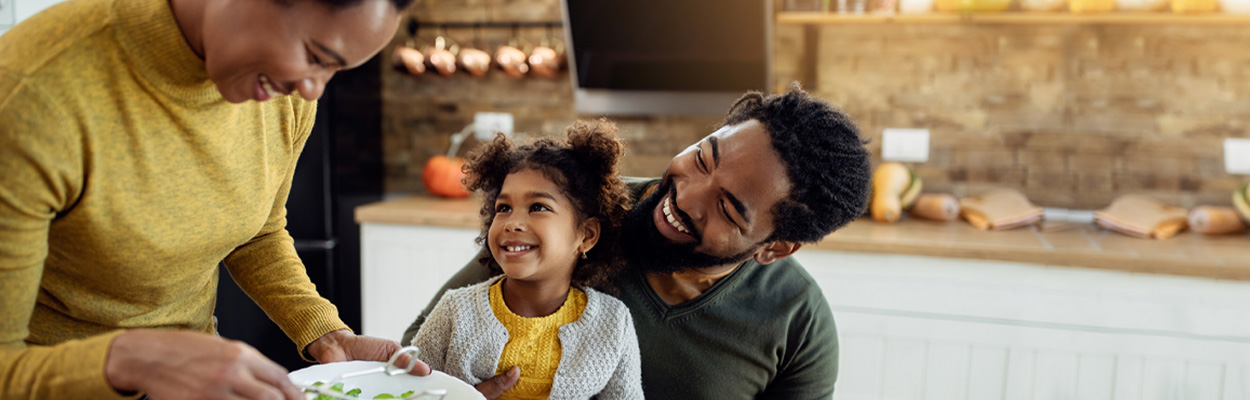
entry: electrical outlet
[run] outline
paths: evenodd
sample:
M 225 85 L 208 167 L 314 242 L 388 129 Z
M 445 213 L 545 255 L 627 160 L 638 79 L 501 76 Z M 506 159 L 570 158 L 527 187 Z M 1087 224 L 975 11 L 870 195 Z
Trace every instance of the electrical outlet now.
M 883 131 L 882 150 L 882 156 L 884 161 L 915 162 L 927 162 L 929 157 L 930 132 L 926 129 L 913 129 L 887 128 Z
M 1250 139 L 1236 138 L 1226 138 L 1224 144 L 1224 155 L 1226 172 L 1230 174 L 1250 174 Z
M 513 135 L 514 121 L 513 115 L 509 113 L 489 112 L 479 112 L 475 114 L 473 123 L 474 127 L 475 139 L 479 141 L 484 141 L 489 140 L 494 137 L 496 133 L 501 132 L 508 136 Z

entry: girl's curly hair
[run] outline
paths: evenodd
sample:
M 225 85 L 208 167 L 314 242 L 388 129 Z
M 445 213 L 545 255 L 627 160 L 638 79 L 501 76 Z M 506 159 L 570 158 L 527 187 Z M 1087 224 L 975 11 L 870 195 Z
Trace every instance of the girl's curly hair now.
M 567 129 L 567 137 L 563 140 L 544 138 L 521 145 L 514 145 L 504 134 L 499 134 L 490 142 L 482 145 L 471 153 L 463 168 L 466 175 L 464 182 L 470 192 L 481 192 L 484 201 L 480 213 L 483 223 L 481 231 L 475 242 L 487 248 L 488 233 L 496 212 L 495 205 L 505 179 L 509 174 L 526 169 L 532 169 L 540 172 L 559 187 L 562 194 L 570 200 L 576 210 L 575 221 L 579 224 L 591 218 L 597 218 L 600 223 L 600 237 L 595 247 L 574 267 L 571 283 L 576 286 L 587 287 L 610 293 L 616 292 L 609 283 L 624 267 L 618 244 L 622 220 L 630 205 L 628 192 L 618 173 L 618 162 L 624 152 L 624 144 L 616 137 L 616 125 L 601 118 L 597 121 L 578 121 Z M 496 274 L 501 274 L 502 270 L 489 251 L 478 261 Z

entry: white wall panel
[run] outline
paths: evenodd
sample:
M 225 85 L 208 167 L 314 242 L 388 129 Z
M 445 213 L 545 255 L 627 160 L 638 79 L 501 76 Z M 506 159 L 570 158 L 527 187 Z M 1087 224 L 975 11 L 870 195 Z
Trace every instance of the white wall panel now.
M 999 262 L 811 251 L 796 254 L 823 289 L 843 335 L 882 335 L 886 347 L 882 398 L 897 399 L 1162 399 L 1246 399 L 1245 369 L 1250 365 L 1250 302 L 1250 283 Z M 855 360 L 843 357 L 842 370 L 853 369 Z M 839 391 L 834 398 L 858 398 Z M 853 384 L 841 377 L 840 387 Z
M 925 379 L 925 399 L 940 400 L 964 400 L 967 396 L 968 377 L 971 346 L 966 343 L 934 342 L 930 344 L 927 359 L 927 372 Z
M 1076 399 L 1083 400 L 1108 400 L 1113 398 L 1116 368 L 1116 359 L 1113 355 L 1085 354 L 1080 357 L 1077 369 Z
M 1078 358 L 1077 353 L 1072 351 L 1061 351 L 1047 350 L 1037 352 L 1034 366 L 1033 399 L 1071 399 L 1076 398 Z
M 1028 400 L 1032 399 L 1034 383 L 1034 375 L 1036 363 L 1036 350 L 1023 347 L 1013 347 L 1010 352 L 1006 370 L 1007 379 L 1004 399 L 1013 399 Z
M 975 346 L 972 350 L 969 368 L 969 386 L 968 399 L 1001 399 L 1005 397 L 1005 392 L 1007 376 L 1009 351 L 1004 347 Z
M 1117 357 L 1115 381 L 1115 400 L 1139 400 L 1143 398 L 1143 378 L 1144 358 L 1137 356 L 1122 356 Z
M 850 334 L 840 336 L 840 339 L 852 344 L 841 348 L 840 360 L 853 360 L 853 364 L 848 368 L 844 365 L 840 365 L 836 391 L 846 393 L 846 399 L 880 399 L 882 386 L 884 353 L 885 349 L 885 341 L 881 335 L 867 334 Z
M 929 367 L 928 360 L 929 343 L 925 341 L 906 338 L 893 338 L 886 343 L 885 358 L 885 367 L 881 372 L 883 376 L 882 399 L 887 400 L 901 400 L 918 398 L 924 396 L 927 372 Z
M 1177 359 L 1153 358 L 1145 359 L 1143 367 L 1143 400 L 1172 400 L 1185 399 L 1186 364 L 1183 360 Z
M 1224 389 L 1222 384 L 1225 366 L 1206 363 L 1195 362 L 1188 364 L 1186 372 L 1185 398 L 1196 399 L 1220 399 L 1224 397 L 1223 394 Z

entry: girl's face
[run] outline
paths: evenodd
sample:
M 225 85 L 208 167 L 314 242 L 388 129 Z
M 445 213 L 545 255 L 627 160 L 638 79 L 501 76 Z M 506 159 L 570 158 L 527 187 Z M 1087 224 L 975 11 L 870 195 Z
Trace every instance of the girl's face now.
M 597 220 L 591 219 L 578 224 L 577 213 L 569 199 L 562 193 L 557 185 L 545 177 L 542 172 L 532 169 L 523 169 L 507 176 L 495 204 L 496 213 L 488 230 L 488 245 L 494 258 L 509 279 L 524 281 L 540 281 L 549 280 L 568 284 L 577 260 L 581 254 L 594 246 L 598 238 L 599 226 Z
M 335 72 L 359 66 L 381 50 L 391 39 L 399 24 L 401 15 L 388 0 L 366 0 L 349 7 L 332 9 L 314 0 L 295 0 L 282 5 L 277 0 L 235 0 L 209 2 L 205 9 L 200 54 L 204 58 L 208 77 L 214 82 L 224 99 L 232 103 L 241 103 L 250 100 L 265 101 L 277 95 L 298 93 L 307 100 L 314 100 L 320 97 L 327 83 Z

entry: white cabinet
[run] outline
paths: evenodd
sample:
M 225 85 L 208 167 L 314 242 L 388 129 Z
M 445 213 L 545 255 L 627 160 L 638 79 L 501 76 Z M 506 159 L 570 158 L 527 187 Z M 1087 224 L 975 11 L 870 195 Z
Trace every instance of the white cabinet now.
M 1152 399 L 1250 400 L 1250 282 L 1242 282 L 1000 262 L 814 251 L 795 254 L 822 287 L 835 315 L 841 341 L 841 366 L 836 399 Z
M 1244 282 L 975 260 L 803 250 L 795 255 L 823 289 L 835 315 L 842 346 L 836 399 L 1155 399 L 1250 400 L 1250 282 Z M 377 224 L 363 225 L 363 333 L 397 340 L 441 285 L 477 253 L 476 230 Z
M 362 334 L 399 341 L 404 332 L 443 284 L 477 254 L 479 248 L 474 242 L 478 230 L 367 223 L 361 225 L 362 255 Z

